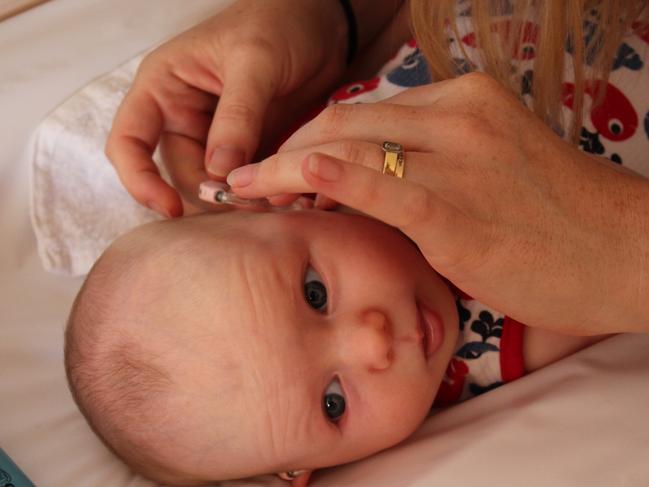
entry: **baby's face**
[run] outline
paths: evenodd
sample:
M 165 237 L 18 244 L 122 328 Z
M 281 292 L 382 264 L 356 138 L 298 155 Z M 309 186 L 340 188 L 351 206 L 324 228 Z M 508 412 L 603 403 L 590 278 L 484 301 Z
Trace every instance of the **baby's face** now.
M 170 311 L 183 308 L 182 318 L 174 318 L 173 332 L 147 338 L 172 360 L 174 380 L 181 385 L 176 404 L 182 427 L 169 445 L 170 457 L 208 478 L 237 477 L 290 470 L 320 468 L 360 459 L 402 441 L 416 429 L 428 412 L 456 342 L 458 318 L 453 296 L 439 276 L 428 265 L 415 246 L 396 230 L 364 217 L 312 211 L 307 212 L 246 214 L 228 230 L 233 238 L 196 241 L 196 252 L 207 265 L 195 276 L 193 290 L 164 306 Z M 220 225 L 219 217 L 203 216 L 196 224 Z

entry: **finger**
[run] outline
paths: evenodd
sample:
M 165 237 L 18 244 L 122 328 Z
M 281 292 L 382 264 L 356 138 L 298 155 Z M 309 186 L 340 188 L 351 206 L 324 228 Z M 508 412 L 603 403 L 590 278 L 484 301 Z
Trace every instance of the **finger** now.
M 421 151 L 430 146 L 430 142 L 423 147 L 420 142 L 421 138 L 414 137 L 412 123 L 421 123 L 421 109 L 437 103 L 452 93 L 455 80 L 446 80 L 405 90 L 391 97 L 376 103 L 356 104 L 347 104 L 341 103 L 327 107 L 320 115 L 297 131 L 280 147 L 280 151 L 293 150 L 311 145 L 323 144 L 340 138 L 359 139 L 381 143 L 386 140 L 395 140 L 413 150 Z M 438 126 L 429 128 L 444 128 L 441 122 Z
M 379 103 L 373 104 L 339 104 L 328 107 L 317 117 L 294 133 L 281 148 L 282 152 L 320 145 L 340 140 L 361 140 L 381 145 L 385 140 L 397 142 L 410 150 L 423 152 L 435 144 L 435 137 L 429 134 L 438 134 L 442 119 L 432 119 L 425 111 L 427 107 Z M 422 125 L 422 120 L 426 121 L 425 133 L 426 137 L 422 137 L 422 130 L 413 129 Z
M 416 243 L 430 262 L 433 255 L 450 255 L 449 249 L 457 249 L 457 229 L 462 227 L 464 218 L 461 213 L 426 187 L 414 182 L 380 173 L 363 166 L 346 162 L 320 153 L 314 153 L 305 159 L 301 166 L 301 174 L 311 190 L 325 195 L 338 202 L 400 229 Z
M 136 83 L 127 95 L 119 109 L 107 141 L 106 154 L 115 168 L 122 183 L 130 194 L 140 203 L 168 217 L 182 216 L 182 204 L 178 193 L 162 179 L 157 168 L 152 159 L 152 155 L 159 140 L 162 123 L 161 113 L 153 97 Z
M 298 199 L 300 196 L 300 194 L 280 194 L 282 195 L 277 195 L 269 197 L 268 199 L 271 204 L 275 206 L 288 206 Z
M 258 163 L 244 166 L 233 171 L 229 174 L 227 179 L 228 183 L 239 196 L 246 198 L 254 198 L 275 196 L 280 194 L 309 192 L 305 185 L 300 173 L 301 162 L 310 154 L 314 152 L 322 152 L 337 158 L 346 160 L 378 170 L 382 169 L 384 153 L 380 146 L 365 142 L 343 141 L 337 143 L 327 144 L 295 151 L 278 153 Z
M 202 145 L 189 137 L 171 133 L 163 133 L 160 143 L 161 154 L 170 178 L 174 186 L 181 194 L 185 204 L 189 203 L 197 207 L 207 207 L 198 196 L 199 185 L 209 179 L 204 166 L 204 149 Z
M 213 118 L 217 102 L 217 97 L 212 95 L 207 95 L 196 90 L 187 88 L 188 89 L 177 90 L 165 100 L 165 105 L 162 112 L 163 122 L 162 131 L 169 132 L 189 137 L 201 143 L 203 150 L 202 160 L 204 160 L 205 144 Z
M 224 85 L 209 132 L 207 141 L 206 166 L 209 173 L 218 178 L 225 178 L 231 170 L 244 164 L 250 162 L 258 146 L 266 111 L 273 96 L 273 83 L 269 83 L 258 66 L 250 66 L 248 62 L 243 61 L 238 65 L 231 66 L 224 80 Z

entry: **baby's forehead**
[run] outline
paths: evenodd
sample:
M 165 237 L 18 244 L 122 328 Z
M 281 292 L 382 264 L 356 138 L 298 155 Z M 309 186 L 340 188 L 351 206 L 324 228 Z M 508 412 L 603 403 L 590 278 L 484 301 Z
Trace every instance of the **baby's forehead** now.
M 263 334 L 258 324 L 284 321 L 292 315 L 294 304 L 302 299 L 302 278 L 310 247 L 309 240 L 292 231 L 298 221 L 286 219 L 287 223 L 253 217 L 224 219 L 207 217 L 195 220 L 191 225 L 172 227 L 171 244 L 163 243 L 163 250 L 147 264 L 138 278 L 137 289 L 131 289 L 130 295 L 143 295 L 144 299 L 127 297 L 133 305 L 133 312 L 147 319 L 142 322 L 164 322 L 164 325 L 145 330 L 149 338 L 153 333 L 168 347 L 174 340 L 164 335 L 185 334 L 179 340 L 197 340 L 212 333 L 224 333 L 223 341 L 235 346 L 239 343 L 251 342 L 249 336 Z M 263 339 L 276 343 L 279 337 L 270 336 Z M 182 328 L 177 329 L 174 323 L 183 323 Z
M 252 216 L 244 215 L 240 218 L 232 218 L 224 222 L 219 229 L 213 227 L 220 224 L 214 220 L 206 219 L 197 221 L 197 225 L 192 229 L 188 237 L 179 237 L 186 252 L 191 257 L 205 257 L 212 259 L 225 256 L 230 257 L 242 256 L 264 260 L 272 259 L 279 254 L 288 254 L 299 252 L 299 248 L 304 240 L 302 229 L 292 221 L 280 215 L 272 214 L 253 214 Z
M 281 228 L 264 227 L 245 220 L 229 222 L 221 228 L 214 228 L 215 220 L 205 219 L 196 227 L 190 227 L 174 236 L 171 244 L 165 246 L 146 264 L 142 266 L 137 285 L 144 294 L 154 293 L 159 309 L 154 313 L 171 316 L 200 314 L 209 318 L 218 312 L 230 315 L 244 313 L 260 296 L 273 294 L 272 289 L 289 285 L 286 276 L 301 257 L 303 245 L 288 232 L 284 233 Z

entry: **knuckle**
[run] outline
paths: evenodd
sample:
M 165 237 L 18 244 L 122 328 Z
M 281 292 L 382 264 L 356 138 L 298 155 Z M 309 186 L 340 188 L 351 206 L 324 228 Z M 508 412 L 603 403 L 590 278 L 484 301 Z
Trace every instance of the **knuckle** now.
M 360 163 L 364 162 L 363 156 L 361 148 L 358 143 L 351 141 L 343 141 L 338 144 L 339 155 L 338 155 L 341 159 L 349 162 Z
M 118 135 L 111 133 L 108 137 L 104 149 L 104 153 L 110 163 L 114 166 L 118 173 L 122 173 L 124 164 L 123 163 L 124 146 L 126 141 L 123 136 Z
M 161 46 L 152 51 L 146 55 L 144 57 L 140 63 L 136 71 L 137 78 L 138 78 L 149 73 L 158 71 L 162 67 L 167 65 L 167 54 L 165 47 Z
M 253 126 L 257 121 L 257 116 L 255 111 L 248 105 L 241 103 L 231 103 L 217 108 L 217 113 L 215 118 L 222 122 L 231 123 L 242 124 L 245 126 Z
M 474 72 L 467 73 L 459 77 L 459 81 L 469 88 L 474 89 L 492 89 L 494 85 L 498 85 L 497 81 L 492 77 L 486 73 L 477 71 L 472 71 Z
M 346 104 L 339 103 L 337 104 L 331 105 L 324 109 L 321 115 L 319 116 L 321 125 L 321 129 L 327 136 L 335 136 L 339 131 L 343 123 L 348 119 L 350 111 L 352 107 Z
M 139 65 L 136 72 L 138 76 L 139 75 L 144 72 L 150 69 L 157 64 L 157 49 L 144 56 Z
M 259 164 L 259 174 L 267 174 L 276 175 L 280 173 L 283 166 L 282 161 L 279 155 L 275 154 L 267 158 Z
M 287 160 L 286 156 L 281 156 L 277 154 L 268 157 L 258 164 L 256 175 L 255 173 L 254 183 L 267 185 L 269 180 L 275 180 L 279 177 L 280 178 L 287 173 L 287 169 L 286 164 Z
M 283 59 L 281 63 L 278 62 L 278 55 L 283 53 L 278 50 L 277 45 L 264 37 L 257 32 L 243 32 L 231 48 L 229 58 L 234 59 L 243 59 L 254 64 L 255 68 L 260 72 L 265 73 L 265 79 L 267 83 L 272 83 L 278 81 L 281 77 L 281 71 L 280 66 L 289 62 Z
M 274 44 L 262 35 L 261 35 L 259 30 L 253 29 L 241 33 L 233 48 L 237 54 L 254 54 L 256 57 L 260 55 L 270 55 L 274 53 L 276 49 Z
M 480 72 L 474 72 L 463 75 L 459 79 L 462 87 L 466 95 L 466 99 L 472 110 L 477 112 L 485 116 L 490 113 L 493 115 L 493 111 L 501 111 L 503 107 L 501 105 L 505 98 L 504 96 L 508 91 L 498 80 L 487 74 Z

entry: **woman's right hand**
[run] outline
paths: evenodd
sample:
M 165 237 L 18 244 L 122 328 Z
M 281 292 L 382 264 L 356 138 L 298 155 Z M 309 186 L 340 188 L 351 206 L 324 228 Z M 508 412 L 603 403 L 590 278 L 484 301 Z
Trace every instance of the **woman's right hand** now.
M 558 137 L 546 124 L 494 79 L 475 72 L 455 79 L 409 89 L 381 103 L 334 105 L 297 131 L 274 156 L 231 172 L 227 181 L 238 195 L 248 199 L 290 194 L 318 193 L 400 229 L 414 242 L 434 269 L 472 297 L 529 326 L 571 335 L 593 335 L 632 331 L 649 332 L 649 180 L 604 159 L 587 154 Z M 382 173 L 385 155 L 380 145 L 388 139 L 404 144 L 406 172 L 402 179 Z
M 224 179 L 230 170 L 251 161 L 259 149 L 262 153 L 293 125 L 304 109 L 319 99 L 335 85 L 345 69 L 346 25 L 338 3 L 315 0 L 239 0 L 224 11 L 164 44 L 146 56 L 116 116 L 106 147 L 106 152 L 125 187 L 137 201 L 168 217 L 183 215 L 183 210 L 200 204 L 197 199 L 198 185 L 207 178 Z M 163 181 L 152 159 L 153 153 L 158 145 L 175 189 Z

